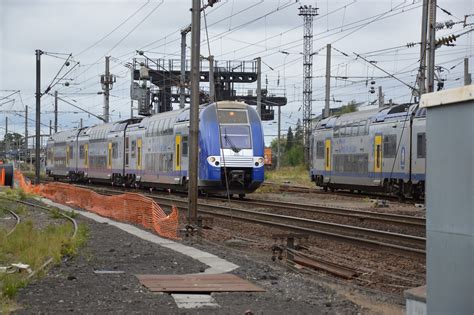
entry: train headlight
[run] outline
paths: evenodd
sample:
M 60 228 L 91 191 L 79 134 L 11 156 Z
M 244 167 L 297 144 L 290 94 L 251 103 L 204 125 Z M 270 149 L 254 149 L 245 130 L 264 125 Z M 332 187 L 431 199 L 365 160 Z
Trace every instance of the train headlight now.
M 216 159 L 214 158 L 216 157 L 211 157 L 213 156 L 209 157 L 208 156 L 208 160 L 210 163 L 214 163 Z
M 262 164 L 264 161 L 265 160 L 261 157 L 257 159 L 257 162 L 260 164 Z

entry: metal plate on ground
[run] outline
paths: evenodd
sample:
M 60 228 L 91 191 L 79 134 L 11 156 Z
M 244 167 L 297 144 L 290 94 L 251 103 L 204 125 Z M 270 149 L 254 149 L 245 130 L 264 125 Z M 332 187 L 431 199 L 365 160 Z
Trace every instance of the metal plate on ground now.
M 229 274 L 191 274 L 189 275 L 136 275 L 142 285 L 143 285 L 153 292 L 264 292 L 265 290 L 235 275 Z

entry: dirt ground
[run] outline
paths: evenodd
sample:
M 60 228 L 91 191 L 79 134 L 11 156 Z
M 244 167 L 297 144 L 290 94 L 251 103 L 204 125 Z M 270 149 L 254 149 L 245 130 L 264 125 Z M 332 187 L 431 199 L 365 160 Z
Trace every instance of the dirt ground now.
M 391 200 L 385 200 L 387 207 L 376 207 L 376 200 L 384 200 L 384 197 L 371 197 L 354 195 L 354 197 L 329 193 L 305 193 L 283 192 L 279 192 L 277 193 L 257 193 L 249 195 L 249 198 L 255 199 L 272 200 L 276 200 L 298 204 L 302 203 L 318 205 L 325 205 L 335 207 L 343 207 L 385 213 L 405 215 L 411 215 L 419 217 L 424 217 L 426 212 L 424 208 L 415 206 L 415 203 L 411 202 L 402 203 Z

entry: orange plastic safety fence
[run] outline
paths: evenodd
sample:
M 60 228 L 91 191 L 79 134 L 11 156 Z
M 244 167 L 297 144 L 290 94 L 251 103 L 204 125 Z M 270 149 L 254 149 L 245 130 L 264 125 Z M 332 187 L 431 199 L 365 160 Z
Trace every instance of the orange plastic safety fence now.
M 0 174 L 0 186 L 4 186 L 5 184 L 5 169 L 1 169 Z
M 119 221 L 139 224 L 148 229 L 153 230 L 162 236 L 174 239 L 178 239 L 178 233 L 179 217 L 177 208 L 173 205 L 171 214 L 167 215 L 157 203 L 152 199 L 136 193 L 127 193 L 109 196 L 99 194 L 89 189 L 77 187 L 69 184 L 61 183 L 50 183 L 42 185 L 31 185 L 19 171 L 15 171 L 15 177 L 18 187 L 22 189 L 26 192 L 37 194 L 62 204 L 75 206 L 95 213 L 102 216 L 114 219 Z

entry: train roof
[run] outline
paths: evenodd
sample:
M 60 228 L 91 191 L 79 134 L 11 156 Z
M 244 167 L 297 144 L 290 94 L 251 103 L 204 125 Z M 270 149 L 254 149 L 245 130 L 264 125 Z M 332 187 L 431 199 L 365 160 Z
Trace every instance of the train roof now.
M 77 136 L 78 130 L 79 129 L 74 129 L 70 130 L 67 130 L 58 132 L 50 136 L 51 137 L 47 140 L 51 140 L 57 143 L 64 142 L 65 142 L 72 138 Z
M 326 129 L 333 128 L 337 124 L 338 124 L 350 121 L 370 119 L 373 122 L 382 122 L 391 119 L 408 118 L 409 114 L 418 109 L 418 104 L 406 103 L 408 104 L 402 104 L 373 109 L 366 110 L 353 112 L 340 115 L 331 116 L 322 120 L 317 123 L 316 129 Z
M 56 142 L 61 142 L 66 141 L 71 137 L 75 137 L 79 131 L 81 136 L 89 136 L 90 140 L 106 139 L 109 132 L 119 132 L 124 130 L 129 126 L 135 126 L 139 128 L 146 128 L 155 121 L 158 121 L 164 119 L 168 119 L 173 122 L 187 121 L 189 120 L 189 108 L 177 110 L 154 114 L 154 115 L 146 117 L 136 117 L 111 123 L 99 124 L 88 127 L 72 129 L 58 132 L 51 136 L 49 139 Z M 248 104 L 238 101 L 219 101 L 217 102 L 200 105 L 200 111 L 212 105 L 216 105 L 218 109 L 230 109 L 247 108 Z M 177 118 L 174 121 L 173 118 Z

